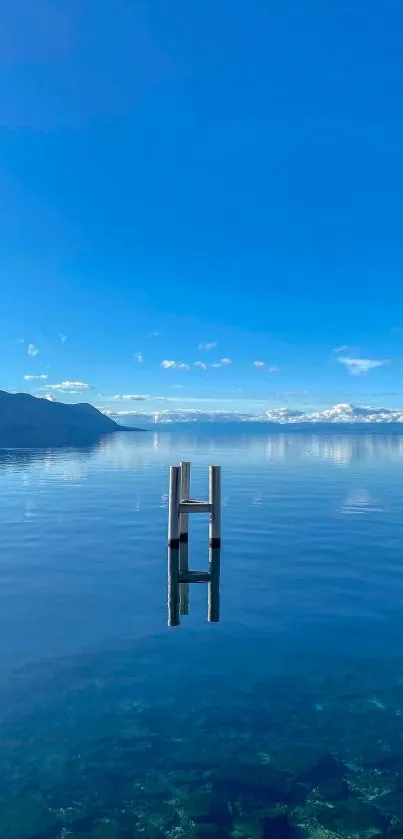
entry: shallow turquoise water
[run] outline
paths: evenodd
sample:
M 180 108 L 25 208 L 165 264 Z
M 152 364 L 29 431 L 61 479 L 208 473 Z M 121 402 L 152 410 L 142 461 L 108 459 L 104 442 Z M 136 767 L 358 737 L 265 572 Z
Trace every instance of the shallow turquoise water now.
M 403 539 L 402 500 L 403 435 L 224 434 L 185 433 L 121 434 L 88 451 L 0 453 L 1 584 L 0 589 L 0 834 L 1 838 L 86 836 L 101 839 L 208 837 L 214 839 L 298 836 L 403 836 Z M 208 625 L 205 586 L 190 588 L 190 613 L 175 630 L 167 628 L 166 583 L 167 468 L 181 459 L 192 460 L 192 495 L 206 496 L 208 463 L 223 465 L 223 546 L 221 558 L 221 623 Z M 207 522 L 198 517 L 191 523 L 190 564 L 194 569 L 208 566 Z

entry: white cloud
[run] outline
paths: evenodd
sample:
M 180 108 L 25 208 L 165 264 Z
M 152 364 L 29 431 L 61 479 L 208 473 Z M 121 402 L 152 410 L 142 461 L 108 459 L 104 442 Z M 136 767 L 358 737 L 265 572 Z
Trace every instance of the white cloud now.
M 194 366 L 198 367 L 204 370 L 206 370 L 210 368 L 220 368 L 223 366 L 228 365 L 232 363 L 230 359 L 228 359 L 224 358 L 219 361 L 213 362 L 208 364 L 204 362 L 198 361 L 194 363 Z
M 51 394 L 46 394 L 43 398 L 48 401 L 54 402 L 56 401 L 55 397 Z
M 139 362 L 137 363 L 143 363 L 144 358 L 143 357 L 142 353 L 138 352 L 134 354 L 134 358 Z
M 166 369 L 172 369 L 189 370 L 190 366 L 189 365 L 182 362 L 177 362 L 173 360 L 164 360 L 161 362 L 161 366 Z
M 339 357 L 337 360 L 347 368 L 351 375 L 356 375 L 365 374 L 370 370 L 376 368 L 381 367 L 387 364 L 388 360 L 356 358 Z
M 278 367 L 269 365 L 265 362 L 260 360 L 257 360 L 253 362 L 253 364 L 256 368 L 266 369 L 269 373 L 275 373 L 279 372 L 279 368 Z
M 158 331 L 154 331 L 149 333 L 149 337 L 158 337 L 160 333 Z
M 347 403 L 340 403 L 322 411 L 315 411 L 306 413 L 296 410 L 290 410 L 286 408 L 267 411 L 267 420 L 282 423 L 317 423 L 346 424 L 403 422 L 403 410 L 392 410 L 385 408 L 379 408 L 371 406 L 357 406 Z
M 231 359 L 224 357 L 218 361 L 211 364 L 211 367 L 216 368 L 220 368 L 220 367 L 229 365 L 232 363 Z
M 254 419 L 250 415 L 241 413 L 222 410 L 210 411 L 205 411 L 195 408 L 173 410 L 167 409 L 152 412 L 142 411 L 124 411 L 106 411 L 106 413 L 121 421 L 126 417 L 136 417 L 146 422 L 158 424 L 209 422 L 224 422 L 245 421 Z
M 61 333 L 60 335 L 60 339 L 62 343 L 66 342 L 67 338 L 67 336 Z
M 68 380 L 58 384 L 48 384 L 47 387 L 52 390 L 63 392 L 76 393 L 91 389 L 90 385 L 86 383 L 78 381 L 70 381 Z
M 183 389 L 183 385 L 181 384 L 175 384 L 174 383 L 173 388 L 178 389 Z
M 149 398 L 148 394 L 143 395 L 137 394 L 121 394 L 123 395 L 119 395 L 113 396 L 114 400 L 135 401 L 143 401 Z
M 32 343 L 31 342 L 28 346 L 27 351 L 28 355 L 33 356 L 34 356 L 38 355 L 39 351 L 36 346 Z
M 284 391 L 281 395 L 284 397 L 300 397 L 308 394 L 308 390 L 302 390 L 300 391 Z
M 333 348 L 333 353 L 337 354 L 343 352 L 344 352 L 348 349 L 348 345 L 344 344 L 342 345 L 340 345 Z
M 209 351 L 217 347 L 217 342 L 209 342 L 205 343 L 200 343 L 197 347 L 201 350 Z
M 201 361 L 194 362 L 194 366 L 198 367 L 201 369 L 206 370 L 209 368 L 218 368 L 229 365 L 232 363 L 231 359 L 224 357 L 218 361 L 210 363 L 206 363 Z
M 321 411 L 304 412 L 300 410 L 288 408 L 270 409 L 258 414 L 254 414 L 240 411 L 216 410 L 211 411 L 195 408 L 187 408 L 174 410 L 168 409 L 152 412 L 139 410 L 105 411 L 123 422 L 125 417 L 135 417 L 148 423 L 159 424 L 182 423 L 221 423 L 232 422 L 287 425 L 307 424 L 316 425 L 358 425 L 399 423 L 403 425 L 403 409 L 392 410 L 383 407 L 379 408 L 371 406 L 357 406 L 347 403 L 341 403 Z
M 115 401 L 143 401 L 150 400 L 163 401 L 167 401 L 169 397 L 163 396 L 156 396 L 148 394 L 118 394 L 109 398 Z M 97 396 L 102 399 L 108 399 L 100 394 Z
M 37 375 L 25 374 L 24 376 L 24 380 L 45 380 L 49 377 L 48 376 L 47 374 L 41 374 Z

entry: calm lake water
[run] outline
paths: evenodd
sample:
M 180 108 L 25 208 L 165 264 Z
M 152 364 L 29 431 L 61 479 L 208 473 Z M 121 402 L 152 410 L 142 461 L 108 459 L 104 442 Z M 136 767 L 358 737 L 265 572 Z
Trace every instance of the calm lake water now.
M 77 836 L 98 839 L 177 839 L 203 836 L 212 839 L 286 839 L 293 836 L 403 837 L 403 435 L 263 433 L 224 434 L 172 433 L 120 434 L 86 450 L 0 452 L 0 522 L 1 544 L 0 619 L 0 837 L 15 839 Z M 220 463 L 223 471 L 223 546 L 221 554 L 221 623 L 208 624 L 206 586 L 190 587 L 190 612 L 177 628 L 167 628 L 166 546 L 168 467 L 182 459 L 192 460 L 192 497 L 207 496 L 207 464 Z M 190 524 L 190 568 L 208 568 L 207 519 L 197 516 Z

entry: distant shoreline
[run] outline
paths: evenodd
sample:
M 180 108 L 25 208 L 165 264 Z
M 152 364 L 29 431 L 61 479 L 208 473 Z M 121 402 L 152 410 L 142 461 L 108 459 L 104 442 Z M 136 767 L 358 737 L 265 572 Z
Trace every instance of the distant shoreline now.
M 293 434 L 297 433 L 310 434 L 344 434 L 348 433 L 363 434 L 403 434 L 403 423 L 389 423 L 385 422 L 373 423 L 325 423 L 321 422 L 295 423 L 251 422 L 218 423 L 213 422 L 203 423 L 185 422 L 181 423 L 158 423 L 135 429 L 139 431 L 148 431 L 162 433 L 178 432 L 187 433 L 208 433 L 212 434 L 234 432 L 241 434 L 261 433 L 280 434 Z M 123 426 L 119 430 L 126 431 L 132 430 Z

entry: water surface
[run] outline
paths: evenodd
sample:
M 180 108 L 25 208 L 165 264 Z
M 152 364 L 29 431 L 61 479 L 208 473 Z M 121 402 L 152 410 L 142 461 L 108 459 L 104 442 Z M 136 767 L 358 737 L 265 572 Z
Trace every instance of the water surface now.
M 403 770 L 402 489 L 403 435 L 243 434 L 151 433 L 142 435 L 122 434 L 87 450 L 0 452 L 0 525 L 2 536 L 0 602 L 0 665 L 1 779 L 0 837 L 92 836 L 100 839 L 197 836 L 243 839 L 302 835 L 367 836 L 403 834 Z M 221 560 L 221 623 L 207 624 L 206 587 L 191 587 L 189 614 L 175 630 L 167 628 L 166 583 L 167 469 L 182 458 L 192 460 L 192 496 L 207 496 L 207 464 L 220 463 L 223 469 L 223 546 Z M 207 521 L 197 516 L 191 523 L 190 564 L 195 570 L 208 567 Z

